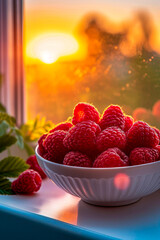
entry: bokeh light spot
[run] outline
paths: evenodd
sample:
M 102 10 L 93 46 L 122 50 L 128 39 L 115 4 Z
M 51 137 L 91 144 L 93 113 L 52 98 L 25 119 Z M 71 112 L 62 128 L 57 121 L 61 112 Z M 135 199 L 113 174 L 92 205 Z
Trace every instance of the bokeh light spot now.
M 125 190 L 129 187 L 130 183 L 130 177 L 127 175 L 123 173 L 120 173 L 116 175 L 114 179 L 114 184 L 116 188 L 121 190 Z

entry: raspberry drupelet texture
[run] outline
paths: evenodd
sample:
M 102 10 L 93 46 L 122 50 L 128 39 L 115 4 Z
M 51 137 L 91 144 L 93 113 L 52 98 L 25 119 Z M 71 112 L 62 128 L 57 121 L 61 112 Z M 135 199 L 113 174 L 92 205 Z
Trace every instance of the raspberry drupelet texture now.
M 95 122 L 91 121 L 84 121 L 82 122 L 77 124 L 69 130 L 65 137 L 63 142 L 65 147 L 69 150 L 74 151 L 79 151 L 83 153 L 86 153 L 94 151 L 96 148 L 96 137 L 100 132 L 101 130 L 99 126 Z
M 40 175 L 42 179 L 46 178 L 46 175 L 39 165 L 37 159 L 35 155 L 30 156 L 27 160 L 26 163 L 30 165 L 30 169 L 32 169 L 38 172 Z
M 75 166 L 82 167 L 90 167 L 92 166 L 92 162 L 88 157 L 88 156 L 82 153 L 78 152 L 70 151 L 72 152 L 67 153 L 64 158 L 63 163 L 65 165 Z
M 108 149 L 108 148 L 112 148 L 116 147 L 122 150 L 125 148 L 126 142 L 126 136 L 125 134 L 120 128 L 116 127 L 108 127 L 100 133 L 97 137 L 96 141 L 97 149 L 100 151 L 98 152 L 102 152 Z
M 60 161 L 58 157 L 58 160 L 56 155 L 54 158 L 54 155 L 52 155 L 47 152 L 48 153 L 45 153 L 42 157 L 47 160 L 53 162 L 58 162 L 56 163 L 63 161 L 62 157 L 60 155 Z
M 100 154 L 94 162 L 93 165 L 94 168 L 102 168 L 119 167 L 123 167 L 128 165 L 128 159 L 126 155 L 119 150 L 119 151 L 115 148 L 111 148 L 107 150 Z
M 126 132 L 132 127 L 134 120 L 131 116 L 125 115 L 125 124 L 124 131 Z
M 36 171 L 29 169 L 20 174 L 18 178 L 12 182 L 12 189 L 15 193 L 26 194 L 30 194 L 36 192 L 40 189 L 42 182 L 41 176 Z
M 132 149 L 138 147 L 154 147 L 159 144 L 159 139 L 157 134 L 153 128 L 152 128 L 146 123 L 142 121 L 138 121 L 133 124 L 133 125 L 129 130 L 127 136 L 127 147 L 128 149 Z
M 160 130 L 155 127 L 153 127 L 153 128 L 157 134 L 159 138 L 159 145 L 160 143 Z
M 104 111 L 102 117 L 99 123 L 100 126 L 102 130 L 106 129 L 108 127 L 116 126 L 122 129 L 123 130 L 124 130 L 125 124 L 125 118 L 123 114 L 122 109 L 117 105 L 111 105 L 106 109 Z
M 158 158 L 160 161 L 160 145 L 157 145 L 154 149 L 158 150 L 159 154 L 159 158 Z
M 46 151 L 43 145 L 43 141 L 44 141 L 48 134 L 46 134 L 48 133 L 44 134 L 39 138 L 38 143 L 39 147 L 39 151 L 40 155 L 42 155 L 46 153 Z
M 136 148 L 132 150 L 130 154 L 129 159 L 131 165 L 137 165 L 149 163 L 157 161 L 159 158 L 159 151 L 157 149 L 141 147 L 142 148 Z
M 83 121 L 91 120 L 97 123 L 99 122 L 100 116 L 99 112 L 98 111 L 93 105 L 86 103 L 81 102 L 83 103 L 78 103 L 75 107 L 73 113 L 72 123 L 74 124 L 74 125 Z
M 54 160 L 58 163 L 62 163 L 64 157 L 67 152 L 67 150 L 63 143 L 63 141 L 66 135 L 66 131 L 60 130 L 58 130 L 54 132 L 49 134 L 48 135 L 45 139 L 43 143 L 43 145 L 48 153 L 52 156 L 52 159 L 56 159 Z
M 58 124 L 52 129 L 49 131 L 50 133 L 54 132 L 58 130 L 62 130 L 67 131 L 73 126 L 73 124 L 69 122 L 63 122 L 59 124 Z
M 118 148 L 114 148 L 113 148 L 115 152 L 116 150 L 116 152 L 120 157 L 126 164 L 128 167 L 129 163 L 129 159 L 127 155 Z

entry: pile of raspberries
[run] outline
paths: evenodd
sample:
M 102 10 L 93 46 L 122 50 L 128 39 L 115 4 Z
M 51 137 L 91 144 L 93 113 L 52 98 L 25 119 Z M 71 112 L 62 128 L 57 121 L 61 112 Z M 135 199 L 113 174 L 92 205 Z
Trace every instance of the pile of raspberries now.
M 44 158 L 50 161 L 65 165 L 81 167 L 106 168 L 130 166 L 154 162 L 160 159 L 160 131 L 156 128 L 149 125 L 143 121 L 134 121 L 132 117 L 124 114 L 120 106 L 116 105 L 111 105 L 107 107 L 101 115 L 93 105 L 86 103 L 78 103 L 75 107 L 73 113 L 72 122 L 64 122 L 59 124 L 48 133 L 44 134 L 38 141 L 39 149 L 39 154 Z

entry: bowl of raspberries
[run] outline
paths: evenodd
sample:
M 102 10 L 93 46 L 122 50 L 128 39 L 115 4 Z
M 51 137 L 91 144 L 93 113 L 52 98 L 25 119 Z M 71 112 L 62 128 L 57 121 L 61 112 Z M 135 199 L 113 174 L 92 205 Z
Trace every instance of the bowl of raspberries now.
M 57 125 L 51 130 L 40 137 L 36 150 L 36 156 L 41 167 L 49 178 L 58 186 L 67 192 L 75 196 L 79 197 L 84 201 L 91 204 L 105 206 L 115 206 L 126 205 L 137 201 L 143 197 L 152 193 L 160 188 L 160 131 L 156 128 L 151 126 L 143 121 L 134 121 L 131 116 L 125 115 L 121 107 L 117 105 L 110 105 L 100 114 L 96 108 L 91 104 L 80 102 L 74 107 L 73 114 L 71 121 L 63 122 Z

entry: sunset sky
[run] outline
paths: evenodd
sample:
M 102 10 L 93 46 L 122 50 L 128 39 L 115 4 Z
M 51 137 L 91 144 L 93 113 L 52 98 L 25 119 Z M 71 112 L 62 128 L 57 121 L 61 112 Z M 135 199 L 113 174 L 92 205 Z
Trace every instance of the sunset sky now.
M 120 55 L 119 51 L 126 56 L 134 56 L 137 52 L 137 46 L 144 46 L 146 36 L 150 36 L 148 42 L 151 49 L 160 52 L 160 0 L 55 0 L 24 0 L 24 38 L 26 90 L 26 99 L 27 119 L 34 119 L 36 115 L 45 116 L 56 123 L 63 121 L 71 115 L 71 110 L 76 103 L 80 101 L 87 101 L 93 103 L 102 110 L 106 103 L 123 104 L 127 106 L 128 114 L 138 107 L 145 107 L 150 108 L 154 101 L 155 93 L 159 91 L 159 59 L 152 56 L 149 60 L 145 59 L 136 65 L 136 61 L 130 60 L 123 58 L 117 59 Z M 101 43 L 97 37 L 95 37 L 95 42 L 91 39 L 87 41 L 83 34 L 78 33 L 82 22 L 84 23 L 82 29 L 87 26 L 86 21 L 82 21 L 86 15 L 91 13 L 97 13 L 104 16 L 107 21 L 102 22 L 102 26 L 106 27 L 105 31 L 117 32 L 126 29 L 125 40 L 118 45 L 120 50 L 116 53 L 113 49 L 113 55 L 111 49 L 103 56 L 102 52 L 99 58 L 93 58 L 86 52 L 93 45 L 93 49 L 97 49 Z M 151 16 L 143 14 L 141 19 L 134 14 L 138 11 L 148 12 Z M 139 70 L 146 64 L 144 70 Z M 105 42 L 107 47 L 107 37 Z M 115 60 L 115 65 L 111 63 Z M 159 99 L 159 94 L 155 101 Z M 120 80 L 118 85 L 117 79 Z M 152 85 L 150 81 L 154 81 Z
M 57 33 L 64 34 L 68 34 L 72 37 L 77 26 L 80 21 L 87 13 L 94 12 L 100 13 L 107 17 L 112 21 L 116 23 L 124 21 L 132 16 L 131 13 L 138 9 L 143 9 L 147 10 L 152 13 L 155 23 L 159 25 L 160 19 L 160 13 L 159 15 L 160 7 L 160 0 L 136 0 L 133 2 L 126 0 L 86 0 L 44 0 L 25 0 L 25 41 L 26 47 L 31 44 L 32 45 L 34 40 L 38 37 L 38 38 L 45 34 L 53 34 Z M 27 54 L 29 58 L 32 57 L 30 52 L 34 52 L 32 47 Z

